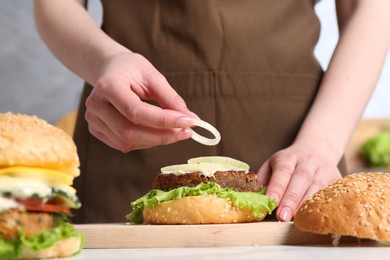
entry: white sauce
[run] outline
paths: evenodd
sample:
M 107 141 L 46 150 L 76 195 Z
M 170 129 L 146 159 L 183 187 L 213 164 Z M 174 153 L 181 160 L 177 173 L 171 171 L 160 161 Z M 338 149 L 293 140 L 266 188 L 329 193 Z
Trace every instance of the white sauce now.
M 73 188 L 67 185 L 63 184 L 56 184 L 51 187 L 53 187 L 58 189 L 61 190 L 69 195 L 74 195 L 76 194 L 76 190 Z
M 12 208 L 18 208 L 19 206 L 19 204 L 14 201 L 14 200 L 2 197 L 1 195 L 0 197 L 0 212 L 2 212 L 8 210 Z
M 208 177 L 213 177 L 214 175 L 218 170 L 201 170 L 203 171 L 196 170 L 190 171 L 179 170 L 175 171 L 168 171 L 161 173 L 164 174 L 173 174 L 177 176 L 189 173 L 198 172 L 200 172 L 201 175 Z
M 35 194 L 42 198 L 49 197 L 52 193 L 52 188 L 45 182 L 41 180 L 27 178 L 17 177 L 18 178 L 7 176 L 0 176 L 0 193 L 10 193 L 14 196 L 18 198 L 28 198 Z
M 177 176 L 189 173 L 196 172 L 200 172 L 201 175 L 207 177 L 213 177 L 214 179 L 214 174 L 218 171 L 244 171 L 241 169 L 237 169 L 238 168 L 234 169 L 223 169 L 203 170 L 183 171 L 185 170 L 170 171 L 162 172 L 162 174 L 173 174 Z M 245 171 L 246 175 L 248 172 L 249 171 Z

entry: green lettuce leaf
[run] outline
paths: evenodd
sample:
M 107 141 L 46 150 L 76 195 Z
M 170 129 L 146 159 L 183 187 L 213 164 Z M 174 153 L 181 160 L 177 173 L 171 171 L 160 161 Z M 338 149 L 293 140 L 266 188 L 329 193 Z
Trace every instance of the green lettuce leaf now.
M 85 239 L 83 234 L 78 233 L 70 223 L 64 222 L 60 222 L 57 226 L 50 231 L 44 231 L 40 232 L 35 235 L 28 238 L 25 237 L 25 233 L 22 229 L 19 233 L 19 236 L 13 240 L 0 240 L 0 259 L 13 259 L 21 257 L 23 248 L 27 248 L 33 251 L 38 251 L 50 247 L 60 240 L 69 238 L 74 236 L 80 238 L 81 242 L 80 249 L 79 251 L 83 248 Z
M 362 145 L 361 150 L 363 155 L 369 162 L 370 166 L 375 167 L 390 167 L 390 130 L 382 132 L 368 140 Z
M 143 224 L 143 211 L 144 207 L 152 208 L 158 204 L 164 202 L 177 199 L 191 196 L 208 195 L 213 194 L 221 198 L 230 200 L 236 207 L 251 210 L 253 215 L 256 217 L 263 217 L 265 210 L 269 215 L 277 206 L 277 201 L 265 195 L 265 188 L 263 188 L 258 192 L 237 192 L 229 188 L 223 188 L 215 182 L 209 182 L 207 183 L 201 183 L 195 187 L 180 187 L 166 192 L 161 190 L 155 189 L 150 191 L 142 197 L 131 203 L 132 212 L 126 216 L 127 220 L 139 224 Z
M 0 259 L 6 259 L 4 260 L 11 259 L 12 259 L 19 255 L 19 254 L 15 245 L 14 241 L 10 241 L 2 240 L 0 238 Z

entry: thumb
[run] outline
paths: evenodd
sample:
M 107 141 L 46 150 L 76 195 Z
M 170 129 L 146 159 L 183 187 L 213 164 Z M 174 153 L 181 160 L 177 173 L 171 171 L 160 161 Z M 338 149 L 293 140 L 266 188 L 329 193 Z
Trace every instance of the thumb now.
M 177 111 L 187 115 L 193 118 L 199 118 L 194 112 L 190 111 L 185 102 L 183 98 L 175 91 L 162 74 L 159 75 L 149 78 L 150 90 L 151 98 L 157 102 L 163 108 Z

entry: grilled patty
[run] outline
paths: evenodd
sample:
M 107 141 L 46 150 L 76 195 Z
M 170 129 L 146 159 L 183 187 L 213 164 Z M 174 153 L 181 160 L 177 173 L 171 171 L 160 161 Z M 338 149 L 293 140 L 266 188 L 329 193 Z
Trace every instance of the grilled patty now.
M 0 239 L 10 240 L 15 239 L 18 235 L 19 230 L 24 229 L 26 237 L 32 236 L 41 231 L 46 230 L 51 230 L 54 226 L 53 215 L 46 213 L 38 213 L 28 212 L 16 210 L 11 210 L 0 213 Z
M 236 191 L 246 191 L 255 192 L 259 191 L 261 186 L 256 183 L 257 175 L 252 172 L 246 173 L 243 171 L 217 171 L 214 175 L 214 177 L 208 177 L 204 176 L 199 172 L 189 173 L 180 175 L 168 174 L 158 174 L 155 178 L 153 182 L 153 188 L 158 189 L 165 191 L 169 191 L 169 190 L 184 186 L 190 187 L 194 187 L 203 182 L 215 182 L 221 186 L 225 188 L 231 188 Z

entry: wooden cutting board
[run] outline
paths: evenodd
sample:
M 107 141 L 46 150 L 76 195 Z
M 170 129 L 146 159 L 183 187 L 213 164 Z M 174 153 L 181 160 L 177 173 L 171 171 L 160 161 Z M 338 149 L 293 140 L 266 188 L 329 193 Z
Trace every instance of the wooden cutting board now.
M 147 225 L 121 224 L 97 224 L 75 225 L 75 228 L 80 232 L 86 235 L 86 241 L 85 248 L 156 248 L 179 247 L 213 247 L 236 246 L 277 245 L 302 245 L 325 244 L 331 246 L 333 238 L 329 235 L 319 235 L 300 231 L 294 226 L 292 222 L 270 222 L 264 221 L 256 223 L 228 224 L 200 225 Z M 357 242 L 356 238 L 347 237 L 343 237 L 341 243 Z

